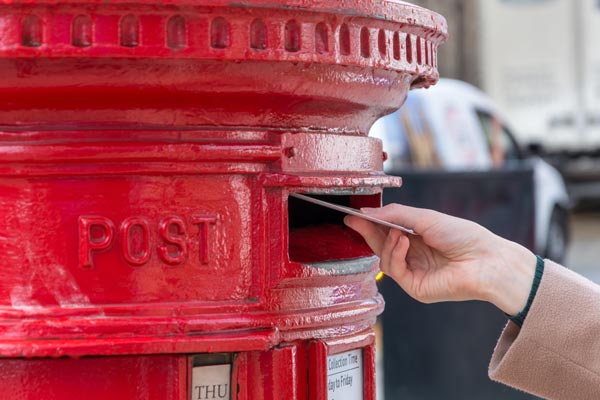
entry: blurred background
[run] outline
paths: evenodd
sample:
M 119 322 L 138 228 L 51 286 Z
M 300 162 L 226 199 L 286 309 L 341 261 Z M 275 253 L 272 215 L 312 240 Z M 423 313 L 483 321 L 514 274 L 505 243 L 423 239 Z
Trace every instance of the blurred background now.
M 404 177 L 404 187 L 384 191 L 384 203 L 397 202 L 431 208 L 477 221 L 501 235 L 523 244 L 538 254 L 560 262 L 600 284 L 600 186 L 600 47 L 596 42 L 600 34 L 600 0 L 410 0 L 414 3 L 443 14 L 449 23 L 450 40 L 439 49 L 438 63 L 442 80 L 432 89 L 412 91 L 402 109 L 375 122 L 370 134 L 382 139 L 388 156 L 385 167 L 387 173 Z M 391 281 L 385 278 L 378 283 L 386 301 L 386 309 L 379 322 L 380 345 L 378 399 L 529 399 L 533 397 L 490 382 L 487 378 L 487 365 L 496 341 L 506 320 L 503 314 L 489 305 L 476 302 L 424 306 L 411 300 Z

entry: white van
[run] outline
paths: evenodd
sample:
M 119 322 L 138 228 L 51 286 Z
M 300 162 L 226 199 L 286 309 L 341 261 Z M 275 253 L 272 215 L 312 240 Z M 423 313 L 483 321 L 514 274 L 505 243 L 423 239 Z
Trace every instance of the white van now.
M 515 141 L 505 117 L 485 94 L 473 86 L 461 81 L 442 79 L 431 89 L 419 89 L 410 92 L 406 102 L 399 110 L 378 120 L 371 128 L 370 135 L 382 139 L 384 148 L 388 155 L 385 165 L 386 172 L 400 174 L 404 171 L 417 170 L 482 171 L 506 168 L 527 162 L 533 168 L 535 222 L 534 237 L 535 252 L 558 262 L 564 261 L 568 239 L 568 219 L 569 199 L 563 179 L 557 170 L 538 157 L 526 156 Z

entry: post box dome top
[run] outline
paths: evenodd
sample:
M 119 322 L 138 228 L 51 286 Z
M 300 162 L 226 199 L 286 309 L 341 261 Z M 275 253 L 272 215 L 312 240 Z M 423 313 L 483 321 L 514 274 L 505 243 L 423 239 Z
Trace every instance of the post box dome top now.
M 3 73 L 0 88 L 6 94 L 0 102 L 0 126 L 55 124 L 71 126 L 110 124 L 114 126 L 142 125 L 161 126 L 225 126 L 365 133 L 376 118 L 399 107 L 410 87 L 427 87 L 438 80 L 437 48 L 447 37 L 447 26 L 443 17 L 420 7 L 396 0 L 202 0 L 133 1 L 129 0 L 0 0 L 0 69 Z

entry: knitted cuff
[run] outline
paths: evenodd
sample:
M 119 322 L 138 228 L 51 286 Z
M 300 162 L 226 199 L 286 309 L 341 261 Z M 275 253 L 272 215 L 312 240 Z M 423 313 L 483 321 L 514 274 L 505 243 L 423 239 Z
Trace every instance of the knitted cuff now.
M 535 273 L 532 286 L 529 295 L 526 305 L 522 311 L 515 316 L 509 318 L 511 321 L 521 327 L 528 313 L 532 303 L 535 297 L 540 284 L 544 269 L 544 260 L 540 256 L 536 256 L 537 260 Z

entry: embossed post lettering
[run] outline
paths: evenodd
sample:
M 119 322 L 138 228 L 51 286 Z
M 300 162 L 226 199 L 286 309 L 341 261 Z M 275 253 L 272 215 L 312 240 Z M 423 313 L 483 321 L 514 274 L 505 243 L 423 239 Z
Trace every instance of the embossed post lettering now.
M 159 223 L 159 234 L 161 238 L 166 244 L 158 247 L 158 254 L 161 260 L 170 265 L 178 265 L 183 263 L 186 261 L 188 253 L 187 238 L 187 230 L 184 222 L 180 217 L 174 216 L 169 216 L 162 219 Z M 169 245 L 176 248 L 175 252 L 169 252 Z
M 93 268 L 92 251 L 97 251 L 107 249 L 114 239 L 115 227 L 110 219 L 100 216 L 79 216 L 79 266 L 85 268 Z
M 122 223 L 120 227 L 121 244 L 122 248 L 122 253 L 127 262 L 133 265 L 139 266 L 148 262 L 151 256 L 150 245 L 150 231 L 148 222 L 144 218 L 138 217 L 127 217 Z M 135 229 L 139 230 L 142 235 L 134 235 Z
M 185 264 L 190 257 L 190 238 L 189 226 L 181 216 L 171 215 L 160 218 L 158 226 L 152 225 L 147 218 L 140 216 L 131 216 L 124 219 L 117 230 L 114 223 L 110 219 L 100 216 L 79 216 L 79 263 L 81 268 L 93 268 L 93 252 L 108 249 L 115 241 L 124 260 L 131 265 L 140 266 L 150 262 L 155 250 L 161 262 L 173 266 Z M 217 223 L 217 215 L 191 215 L 190 222 L 198 227 L 198 259 L 200 264 L 210 264 L 211 240 L 216 240 L 211 235 L 210 226 Z
M 202 264 L 208 264 L 210 260 L 210 256 L 209 252 L 210 248 L 209 243 L 209 226 L 216 224 L 217 217 L 213 215 L 195 215 L 191 217 L 192 224 L 198 225 L 199 231 L 199 259 Z

